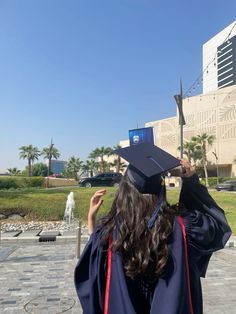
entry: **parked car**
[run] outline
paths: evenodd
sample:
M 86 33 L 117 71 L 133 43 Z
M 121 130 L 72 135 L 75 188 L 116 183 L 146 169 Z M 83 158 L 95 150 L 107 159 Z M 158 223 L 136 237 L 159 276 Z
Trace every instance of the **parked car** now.
M 88 178 L 84 178 L 79 181 L 79 185 L 82 187 L 89 187 L 108 186 L 118 186 L 120 181 L 122 177 L 122 174 L 118 173 L 105 172 L 107 173 L 102 173 L 97 175 L 93 177 Z
M 216 189 L 217 191 L 224 190 L 232 191 L 236 191 L 236 181 L 231 181 L 229 180 L 222 183 L 219 183 L 216 187 Z

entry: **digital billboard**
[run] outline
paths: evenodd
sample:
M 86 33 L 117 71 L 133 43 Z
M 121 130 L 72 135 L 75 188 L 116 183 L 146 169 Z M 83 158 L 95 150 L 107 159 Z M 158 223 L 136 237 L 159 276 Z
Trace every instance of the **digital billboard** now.
M 149 127 L 145 128 L 141 128 L 137 129 L 129 130 L 129 137 L 130 145 L 136 145 L 144 142 L 148 142 L 154 144 L 154 138 L 153 127 Z

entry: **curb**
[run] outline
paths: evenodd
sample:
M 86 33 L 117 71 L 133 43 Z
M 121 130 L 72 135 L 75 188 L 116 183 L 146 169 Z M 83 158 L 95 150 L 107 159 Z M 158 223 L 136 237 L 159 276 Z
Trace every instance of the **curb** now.
M 76 236 L 58 236 L 54 237 L 57 239 L 54 241 L 44 241 L 40 242 L 39 239 L 40 237 L 38 236 L 36 237 L 30 237 L 20 238 L 16 237 L 2 238 L 1 240 L 1 244 L 16 244 L 20 245 L 27 244 L 41 244 L 52 243 L 57 244 L 72 243 L 76 243 L 77 239 Z M 87 242 L 89 238 L 88 236 L 82 236 L 81 239 L 82 243 L 87 243 Z

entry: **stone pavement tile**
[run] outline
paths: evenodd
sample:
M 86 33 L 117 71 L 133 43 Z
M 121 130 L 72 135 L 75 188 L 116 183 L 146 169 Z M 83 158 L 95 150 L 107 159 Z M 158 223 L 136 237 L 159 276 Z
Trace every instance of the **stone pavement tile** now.
M 19 246 L 0 263 L 0 281 L 5 283 L 0 285 L 0 313 L 15 314 L 25 313 L 24 306 L 34 307 L 34 314 L 55 314 L 68 307 L 66 313 L 73 314 L 78 314 L 82 313 L 74 287 L 73 278 L 74 269 L 77 262 L 75 258 L 75 244 L 58 244 L 54 243 L 40 243 L 32 245 Z M 214 254 L 209 266 L 206 278 L 202 279 L 204 302 L 204 314 L 236 314 L 236 300 L 235 296 L 236 286 L 236 268 L 234 263 L 230 258 L 227 260 L 221 259 L 220 253 Z
M 236 267 L 234 261 L 231 259 L 225 260 L 223 255 L 225 250 L 221 251 L 214 254 L 209 264 L 208 270 L 205 278 L 201 279 L 203 291 L 204 314 L 236 314 L 236 299 L 235 295 L 236 287 Z M 227 250 L 227 255 L 229 252 Z M 233 253 L 236 251 L 232 251 Z M 223 259 L 220 258 L 223 257 Z
M 16 250 L 17 247 L 15 246 L 8 246 L 6 247 L 0 247 L 0 262 L 3 261 Z M 2 264 L 1 267 L 3 267 Z
M 38 236 L 38 235 L 41 231 L 41 229 L 36 229 L 34 230 L 27 230 L 19 234 L 18 238 L 21 239 L 25 238 L 29 238 Z
M 82 313 L 74 287 L 73 278 L 74 269 L 77 262 L 74 255 L 75 250 L 74 245 L 52 245 L 47 243 L 28 246 L 19 246 L 0 266 L 0 278 L 4 279 L 4 285 L 0 285 L 0 294 L 1 298 L 0 305 L 0 313 L 25 313 L 24 306 L 34 299 L 39 301 L 35 314 L 52 313 L 60 313 L 59 309 L 68 305 L 64 300 L 69 298 L 73 300 L 73 308 L 69 311 L 72 313 Z M 58 301 L 62 299 L 62 304 Z
M 1 235 L 1 239 L 16 237 L 18 235 L 22 232 L 21 230 L 17 230 L 15 231 L 7 231 L 2 233 Z
M 26 313 L 25 310 L 22 309 L 18 307 L 13 307 L 9 308 L 11 307 L 6 307 L 3 311 L 4 314 L 6 313 L 7 314 L 24 314 Z

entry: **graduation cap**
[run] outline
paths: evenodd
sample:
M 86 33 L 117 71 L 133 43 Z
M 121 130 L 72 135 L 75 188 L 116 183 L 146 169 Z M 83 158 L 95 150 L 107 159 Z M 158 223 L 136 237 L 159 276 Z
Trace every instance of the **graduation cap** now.
M 180 161 L 176 158 L 171 155 L 160 148 L 150 143 L 140 143 L 142 144 L 133 145 L 123 148 L 115 150 L 114 152 L 130 163 L 127 169 L 127 174 L 130 180 L 139 191 L 140 193 L 157 194 L 160 188 L 160 184 L 163 173 L 164 174 L 169 170 L 178 166 L 180 166 Z
M 156 206 L 152 217 L 149 222 L 149 227 L 151 227 L 154 223 L 161 205 L 164 198 L 164 188 L 162 185 L 162 175 L 169 170 L 178 166 L 180 166 L 180 161 L 176 158 L 171 155 L 158 147 L 150 143 L 140 143 L 142 144 L 133 145 L 123 148 L 115 150 L 114 152 L 129 162 L 129 165 L 126 172 L 128 177 L 132 183 L 137 189 L 140 193 L 145 194 L 154 194 L 158 195 L 158 201 Z

